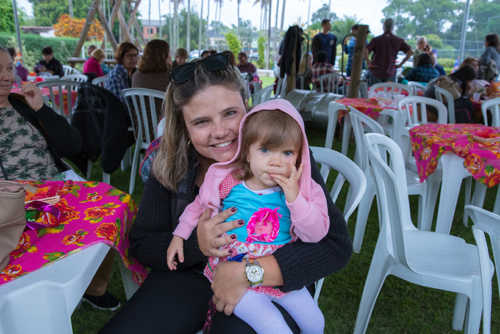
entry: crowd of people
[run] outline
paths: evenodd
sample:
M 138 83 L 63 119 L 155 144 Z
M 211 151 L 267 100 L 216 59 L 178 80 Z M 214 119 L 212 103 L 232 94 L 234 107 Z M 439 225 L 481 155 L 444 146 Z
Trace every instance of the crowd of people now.
M 230 51 L 204 50 L 199 59 L 189 62 L 187 49 L 180 48 L 175 51 L 173 63 L 169 45 L 165 40 L 148 41 L 141 55 L 137 46 L 129 42 L 120 43 L 115 54 L 116 65 L 108 72 L 104 67 L 105 51 L 96 47 L 90 48 L 82 72 L 93 77 L 106 76 L 104 87 L 121 100 L 123 90 L 129 88 L 147 88 L 165 92 L 165 103 L 157 112 L 159 118 L 165 118 L 164 133 L 151 155 L 152 168 L 145 185 L 137 216 L 129 235 L 130 245 L 129 253 L 151 271 L 136 293 L 102 330 L 102 334 L 147 332 L 194 333 L 204 325 L 210 313 L 210 333 L 254 333 L 264 326 L 278 333 L 321 333 L 324 329 L 324 318 L 307 289 L 317 280 L 339 270 L 348 263 L 353 248 L 342 215 L 331 200 L 308 145 L 303 120 L 293 105 L 278 99 L 262 104 L 247 113 L 248 94 L 256 88 L 250 83 L 258 81 L 257 68 L 243 51 L 236 56 Z M 52 179 L 68 168 L 61 158 L 73 159 L 82 151 L 82 138 L 76 129 L 44 103 L 40 90 L 32 83 L 23 84 L 20 94 L 10 93 L 17 76 L 26 82 L 27 70 L 15 61 L 15 50 L 0 49 L 0 179 Z M 482 80 L 493 81 L 500 68 L 500 46 L 497 34 L 486 35 L 485 51 L 479 59 L 467 57 L 457 71 L 447 75 L 439 64 L 437 54 L 423 37 L 419 39 L 415 50 L 403 39 L 393 34 L 393 19 L 385 19 L 382 33 L 367 43 L 363 56 L 368 84 L 396 81 L 396 72 L 413 56 L 413 66 L 404 79 L 427 84 L 426 96 L 434 96 L 434 87 L 455 87 L 454 98 L 459 99 L 470 96 L 484 87 Z M 312 54 L 304 53 L 298 72 L 318 90 L 320 76 L 335 73 L 337 38 L 331 31 L 331 21 L 326 19 L 321 22 L 322 31 L 312 38 Z M 84 299 L 97 308 L 115 310 L 120 306 L 119 301 L 107 291 L 112 265 L 112 257 L 107 257 L 85 294 Z M 50 47 L 42 49 L 42 58 L 35 67 L 36 73 L 63 76 L 63 68 Z M 354 37 L 347 41 L 347 76 L 352 73 L 353 57 L 359 25 L 351 27 Z M 397 61 L 398 52 L 406 54 L 401 61 Z

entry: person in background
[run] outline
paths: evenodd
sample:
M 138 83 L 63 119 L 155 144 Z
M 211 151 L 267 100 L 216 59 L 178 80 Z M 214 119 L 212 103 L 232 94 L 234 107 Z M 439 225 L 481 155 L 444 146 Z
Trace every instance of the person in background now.
M 37 74 L 44 73 L 48 73 L 62 77 L 64 76 L 64 72 L 62 64 L 54 57 L 52 47 L 48 46 L 42 49 L 42 57 L 43 59 L 38 62 L 34 69 Z
M 379 82 L 385 82 L 394 81 L 396 72 L 396 68 L 400 68 L 413 54 L 411 48 L 402 38 L 395 36 L 392 32 L 394 24 L 392 19 L 389 18 L 384 21 L 383 27 L 384 33 L 372 39 L 365 50 L 365 58 L 368 69 L 366 76 L 366 80 L 369 86 Z M 398 64 L 396 64 L 396 58 L 399 51 L 406 52 L 406 57 Z M 370 61 L 369 54 L 371 53 L 374 55 Z
M 132 76 L 132 87 L 137 88 L 144 88 L 165 91 L 169 83 L 170 79 L 171 67 L 170 60 L 169 45 L 165 40 L 155 39 L 148 42 L 144 48 L 144 52 L 139 63 L 138 69 Z
M 97 48 L 96 46 L 92 44 L 93 45 L 89 45 L 87 49 L 87 59 L 91 57 L 92 57 L 92 52 Z
M 246 72 L 248 82 L 250 83 L 255 82 L 259 82 L 260 80 L 257 74 L 257 69 L 254 64 L 248 61 L 248 57 L 246 53 L 241 51 L 238 55 L 238 60 L 239 62 L 237 66 L 241 74 L 245 75 Z M 254 87 L 253 84 L 250 84 L 250 92 L 252 95 L 254 91 Z
M 302 59 L 299 65 L 299 69 L 297 74 L 303 78 L 303 87 L 301 87 L 302 81 L 298 76 L 297 80 L 296 87 L 302 89 L 304 89 L 309 90 L 312 82 L 312 55 L 311 53 L 307 53 L 302 56 Z
M 437 51 L 431 47 L 428 43 L 426 38 L 424 36 L 417 38 L 417 47 L 414 51 L 413 58 L 413 64 L 414 68 L 419 66 L 418 62 L 418 58 L 422 53 L 426 53 L 431 57 L 432 63 L 432 64 L 437 71 L 438 71 L 439 75 L 446 75 L 445 71 L 442 65 L 440 65 L 437 61 Z
M 435 69 L 433 65 L 431 56 L 427 53 L 421 53 L 417 59 L 418 66 L 412 68 L 409 73 L 404 78 L 409 81 L 425 82 L 426 83 L 439 76 L 439 72 Z
M 490 81 L 494 80 L 500 72 L 500 45 L 499 38 L 497 34 L 490 34 L 485 37 L 485 45 L 486 49 L 479 59 L 479 74 L 480 78 Z
M 118 47 L 115 54 L 115 58 L 117 63 L 107 76 L 105 83 L 105 88 L 111 91 L 116 96 L 121 99 L 121 91 L 131 87 L 131 78 L 136 69 L 138 57 L 138 48 L 133 44 L 129 42 L 123 42 Z
M 313 63 L 312 68 L 312 75 L 311 79 L 317 91 L 318 90 L 319 92 L 320 87 L 320 83 L 319 78 L 323 75 L 331 73 L 335 73 L 335 71 L 333 67 L 327 60 L 327 54 L 322 51 L 318 53 L 317 58 L 317 62 Z
M 172 66 L 172 69 L 176 68 L 176 67 L 185 64 L 189 56 L 187 50 L 183 48 L 178 48 L 176 51 L 175 55 L 175 59 Z
M 470 81 L 469 86 L 471 96 L 475 93 L 479 93 L 481 97 L 481 95 L 486 95 L 487 87 L 490 83 L 487 81 L 479 78 L 479 59 L 472 57 L 466 57 L 457 70 L 462 68 L 466 66 L 469 66 L 473 68 L 476 76 L 474 80 Z
M 103 76 L 105 74 L 104 73 L 100 64 L 104 59 L 105 57 L 104 51 L 101 49 L 94 49 L 91 55 L 85 62 L 83 66 L 83 73 L 89 76 L 89 79 Z
M 201 55 L 201 59 L 204 59 L 208 57 L 209 56 L 211 56 L 217 54 L 217 51 L 212 49 L 208 49 L 210 50 L 204 50 Z
M 21 60 L 20 59 L 16 59 L 16 53 L 15 48 L 8 48 L 8 51 L 11 57 L 15 62 L 15 73 L 20 80 L 22 81 L 26 81 L 29 79 L 27 79 L 29 72 L 22 64 Z
M 335 67 L 337 38 L 334 34 L 330 33 L 331 24 L 329 19 L 323 19 L 321 23 L 322 31 L 314 36 L 311 49 L 313 56 L 313 64 L 318 62 L 318 56 L 321 51 L 325 52 L 327 56 L 326 61 L 333 66 Z

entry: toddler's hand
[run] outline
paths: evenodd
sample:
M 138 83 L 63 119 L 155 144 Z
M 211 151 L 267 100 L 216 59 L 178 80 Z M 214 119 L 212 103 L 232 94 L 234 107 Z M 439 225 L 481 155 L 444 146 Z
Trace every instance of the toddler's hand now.
M 294 165 L 290 165 L 290 173 L 288 177 L 282 174 L 270 174 L 276 183 L 282 188 L 286 198 L 287 202 L 291 203 L 294 202 L 298 195 L 299 191 L 299 182 L 303 169 L 303 164 L 300 164 L 298 171 Z
M 177 258 L 180 263 L 184 263 L 183 244 L 183 239 L 177 236 L 173 236 L 173 237 L 169 246 L 167 250 L 167 264 L 169 269 L 172 270 L 176 270 L 177 268 L 177 264 L 178 264 L 175 258 L 177 254 Z

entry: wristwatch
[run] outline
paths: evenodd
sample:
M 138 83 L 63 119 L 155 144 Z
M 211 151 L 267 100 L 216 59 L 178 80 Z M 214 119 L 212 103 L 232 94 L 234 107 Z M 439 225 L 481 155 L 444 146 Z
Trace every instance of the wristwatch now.
M 252 259 L 248 260 L 248 258 L 246 261 L 245 272 L 246 277 L 251 287 L 256 287 L 261 286 L 263 282 L 264 270 L 257 260 Z

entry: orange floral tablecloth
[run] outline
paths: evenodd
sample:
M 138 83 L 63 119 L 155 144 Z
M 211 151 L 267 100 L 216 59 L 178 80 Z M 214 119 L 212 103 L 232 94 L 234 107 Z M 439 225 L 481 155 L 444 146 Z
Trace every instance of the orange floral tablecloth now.
M 336 102 L 342 104 L 346 106 L 351 106 L 370 117 L 374 119 L 378 118 L 381 111 L 385 108 L 383 104 L 379 102 L 379 98 L 343 98 L 335 101 Z M 348 110 L 348 109 L 339 112 L 338 119 L 340 120 Z
M 451 152 L 464 159 L 464 168 L 471 173 L 474 178 L 488 186 L 492 187 L 500 183 L 500 128 L 494 127 L 490 127 L 478 124 L 438 124 L 432 123 L 413 127 L 410 131 L 410 137 L 413 153 L 416 160 L 419 175 L 422 182 L 437 168 L 439 158 L 446 152 Z
M 126 267 L 131 270 L 137 283 L 141 284 L 147 274 L 146 269 L 139 263 L 128 256 L 129 243 L 128 238 L 128 232 L 135 217 L 137 210 L 131 196 L 105 183 L 96 182 L 50 181 L 39 182 L 35 181 L 24 181 L 35 187 L 36 191 L 31 192 L 27 191 L 25 201 L 35 200 L 58 195 L 60 199 L 54 206 L 58 211 L 57 216 L 45 212 L 36 219 L 36 228 L 26 228 L 21 237 L 16 249 L 10 253 L 10 262 L 0 273 L 0 286 L 18 277 L 38 269 L 52 262 L 100 242 L 105 243 L 114 248 L 120 255 Z

